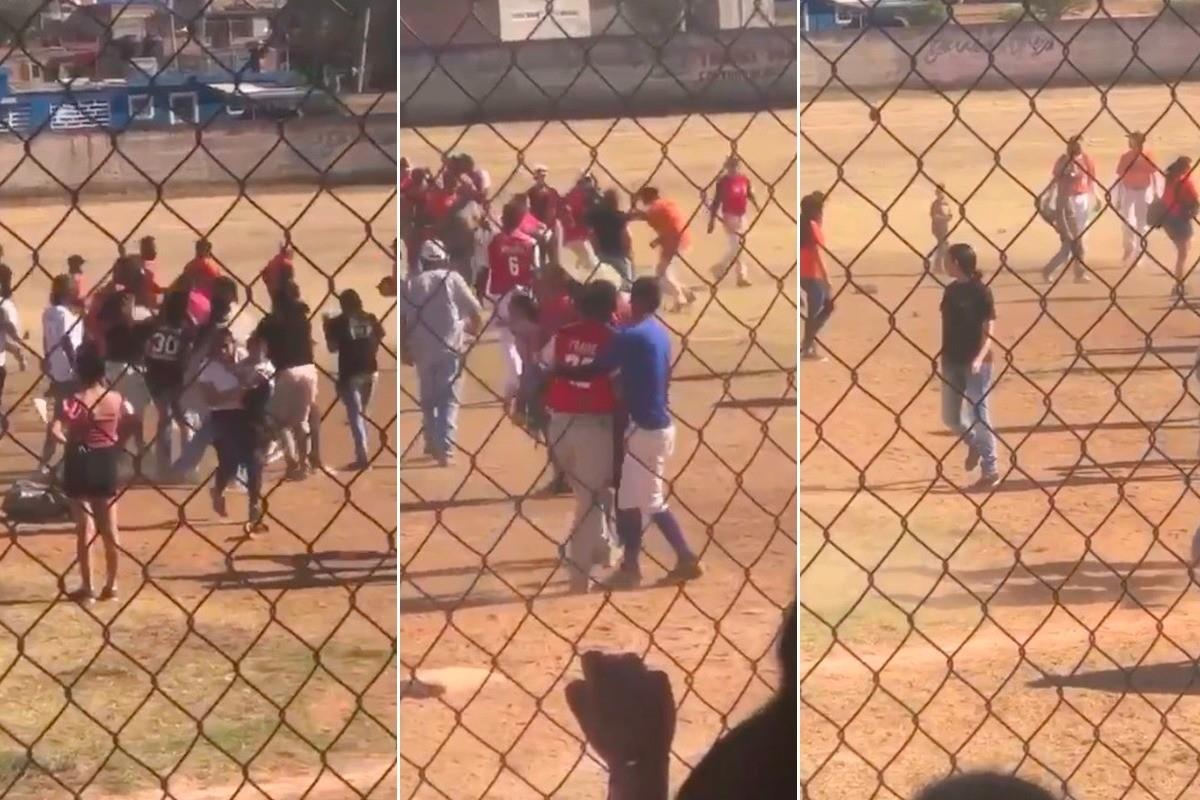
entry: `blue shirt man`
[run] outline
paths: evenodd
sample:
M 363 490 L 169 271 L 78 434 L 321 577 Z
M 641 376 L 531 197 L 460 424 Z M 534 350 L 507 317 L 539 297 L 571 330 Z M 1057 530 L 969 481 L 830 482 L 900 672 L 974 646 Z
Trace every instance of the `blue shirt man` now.
M 624 550 L 621 568 L 608 580 L 612 588 L 630 588 L 641 584 L 639 558 L 643 533 L 642 517 L 645 513 L 655 522 L 676 554 L 677 563 L 666 578 L 672 581 L 687 581 L 702 575 L 699 560 L 689 548 L 677 519 L 667 505 L 664 487 L 665 464 L 675 448 L 675 431 L 668 405 L 668 390 L 671 362 L 671 347 L 668 330 L 654 317 L 662 300 L 658 280 L 646 277 L 632 283 L 630 298 L 634 319 L 632 324 L 618 332 L 609 345 L 591 365 L 574 368 L 557 365 L 554 372 L 566 378 L 587 377 L 606 372 L 616 372 L 630 422 L 624 438 L 624 448 L 617 497 L 617 533 Z

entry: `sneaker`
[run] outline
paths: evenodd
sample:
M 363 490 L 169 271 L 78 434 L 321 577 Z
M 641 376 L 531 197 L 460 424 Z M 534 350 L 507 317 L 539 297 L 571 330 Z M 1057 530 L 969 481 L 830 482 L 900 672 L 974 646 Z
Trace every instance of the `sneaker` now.
M 339 468 L 339 471 L 346 472 L 361 472 L 367 470 L 369 467 L 369 462 L 366 460 L 355 460 Z
M 218 492 L 216 489 L 211 489 L 210 492 L 214 512 L 220 517 L 224 518 L 228 516 L 226 499 L 223 494 Z
M 679 583 L 697 579 L 703 575 L 703 569 L 698 559 L 694 558 L 680 560 L 678 564 L 666 575 L 665 582 L 675 583 Z
M 433 455 L 434 459 L 438 466 L 445 467 L 452 465 L 454 462 L 454 458 L 452 454 L 448 453 L 440 453 Z
M 979 492 L 988 492 L 993 490 L 999 486 L 1000 482 L 1000 476 L 995 473 L 985 473 L 970 487 L 970 491 Z
M 604 584 L 611 590 L 633 589 L 640 586 L 642 579 L 640 572 L 636 570 L 622 567 L 608 577 Z
M 285 473 L 284 479 L 288 481 L 304 481 L 308 476 L 308 472 L 306 467 L 302 465 L 294 465 L 296 466 L 289 467 Z
M 119 596 L 117 587 L 113 586 L 114 587 L 107 587 L 102 590 L 98 597 L 99 601 L 109 601 L 118 599 Z
M 1090 274 L 1086 273 L 1080 273 L 1075 275 L 1074 282 L 1078 284 L 1084 284 L 1092 282 L 1092 278 Z
M 968 472 L 972 472 L 979 464 L 981 456 L 980 453 L 973 443 L 968 443 L 968 452 L 966 457 L 964 466 Z
M 92 604 L 95 600 L 95 596 L 91 588 L 87 587 L 80 587 L 80 588 L 70 592 L 66 595 L 69 600 L 86 605 Z
M 736 285 L 740 288 L 748 288 L 754 284 L 748 279 L 743 278 L 739 278 Z
M 268 448 L 265 457 L 265 463 L 270 464 L 274 463 L 281 459 L 284 455 L 284 451 L 281 445 L 276 441 L 272 441 Z
M 828 357 L 824 356 L 815 346 L 802 351 L 801 356 L 801 360 L 806 361 L 820 363 L 828 361 Z
M 250 520 L 243 524 L 243 531 L 246 536 L 253 537 L 259 534 L 266 533 L 269 529 L 268 525 L 260 518 Z

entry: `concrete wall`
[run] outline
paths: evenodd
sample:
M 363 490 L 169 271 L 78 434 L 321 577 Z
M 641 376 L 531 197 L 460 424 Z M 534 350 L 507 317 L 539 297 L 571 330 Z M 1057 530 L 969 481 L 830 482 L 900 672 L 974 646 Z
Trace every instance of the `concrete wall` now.
M 250 187 L 272 184 L 331 185 L 351 183 L 394 183 L 397 153 L 394 115 L 363 117 L 295 120 L 280 126 L 265 121 L 214 126 L 201 131 L 181 130 L 132 131 L 115 136 L 101 132 L 38 135 L 26 145 L 10 134 L 0 138 L 0 198 L 68 194 L 76 188 L 86 193 L 154 193 L 156 184 L 166 183 L 168 193 L 190 189 L 237 192 L 239 178 Z
M 831 89 L 844 89 L 843 82 L 856 91 L 890 90 L 902 84 L 910 88 L 962 89 L 971 87 L 1008 88 L 1014 85 L 1028 89 L 1045 86 L 1177 81 L 1200 77 L 1200 68 L 1193 63 L 1200 48 L 1200 36 L 1172 15 L 1156 18 L 1056 22 L 1046 28 L 1035 23 L 1003 24 L 967 27 L 949 26 L 931 37 L 936 29 L 917 28 L 804 34 L 800 47 L 802 95 L 829 85 Z
M 399 111 L 402 126 L 450 125 L 504 119 L 542 119 L 664 114 L 688 111 L 726 111 L 795 106 L 796 98 L 795 27 L 731 32 L 718 37 L 688 34 L 675 35 L 658 50 L 639 37 L 607 37 L 579 40 L 558 40 L 451 48 L 437 53 L 402 49 L 400 59 L 401 104 Z

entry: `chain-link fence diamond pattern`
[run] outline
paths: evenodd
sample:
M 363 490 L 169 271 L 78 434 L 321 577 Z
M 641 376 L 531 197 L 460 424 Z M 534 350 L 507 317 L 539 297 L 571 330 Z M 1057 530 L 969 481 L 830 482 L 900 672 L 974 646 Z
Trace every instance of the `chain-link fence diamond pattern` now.
M 647 533 L 643 588 L 634 591 L 570 593 L 563 548 L 572 530 L 572 499 L 543 491 L 554 477 L 546 449 L 505 415 L 502 341 L 494 303 L 484 302 L 485 328 L 469 343 L 460 373 L 461 408 L 449 466 L 426 459 L 417 373 L 402 370 L 401 588 L 402 734 L 400 746 L 402 797 L 595 797 L 605 790 L 602 761 L 587 749 L 562 695 L 565 682 L 578 675 L 578 655 L 589 648 L 635 651 L 672 676 L 680 725 L 673 747 L 673 781 L 678 784 L 715 738 L 761 704 L 779 683 L 773 642 L 793 592 L 795 259 L 794 144 L 795 23 L 774 17 L 774 3 L 746 3 L 741 20 L 721 28 L 714 4 L 621 2 L 529 4 L 527 16 L 505 3 L 445 3 L 431 9 L 408 4 L 401 10 L 402 151 L 411 168 L 438 175 L 453 157 L 465 153 L 491 178 L 486 194 L 493 214 L 531 187 L 536 169 L 546 167 L 549 184 L 565 196 L 582 172 L 594 175 L 600 191 L 613 190 L 622 209 L 641 186 L 653 185 L 682 209 L 692 241 L 674 268 L 697 299 L 687 311 L 659 315 L 673 334 L 671 409 L 679 440 L 667 467 L 669 499 L 706 573 L 687 585 L 654 585 L 675 563 L 655 533 Z M 738 155 L 760 205 L 733 239 L 706 229 L 717 180 L 731 155 Z M 425 227 L 421 208 L 402 199 L 402 236 L 411 255 L 439 228 Z M 646 224 L 632 222 L 635 273 L 653 276 L 656 256 Z M 718 282 L 713 265 L 728 266 L 737 256 L 751 285 L 739 286 L 735 269 Z M 565 246 L 560 261 L 579 282 L 591 274 Z M 469 281 L 481 263 L 463 268 Z
M 62 486 L 62 447 L 39 476 L 46 426 L 38 414 L 53 413 L 42 321 L 52 277 L 67 273 L 68 255 L 82 255 L 83 304 L 97 308 L 120 276 L 108 267 L 115 260 L 151 270 L 161 287 L 172 284 L 204 238 L 220 273 L 238 288 L 229 329 L 242 339 L 273 309 L 265 281 L 289 269 L 309 310 L 315 339 L 322 458 L 328 467 L 294 483 L 269 464 L 263 480 L 263 533 L 245 534 L 245 493 L 226 491 L 227 520 L 210 500 L 215 462 L 202 456 L 193 475 L 169 473 L 155 466 L 159 441 L 178 433 L 156 427 L 152 408 L 122 470 L 117 597 L 90 604 L 66 599 L 81 583 L 70 520 L 29 524 L 10 511 L 0 549 L 0 795 L 6 798 L 111 797 L 386 797 L 395 792 L 395 550 L 392 351 L 386 340 L 377 356 L 383 380 L 362 414 L 367 432 L 366 468 L 332 469 L 354 458 L 337 387 L 345 382 L 322 337 L 323 315 L 339 313 L 337 294 L 352 288 L 387 327 L 395 302 L 374 289 L 393 259 L 395 140 L 389 69 L 374 70 L 355 87 L 364 52 L 329 46 L 356 30 L 359 42 L 378 43 L 364 3 L 284 2 L 65 3 L 33 0 L 0 4 L 3 81 L 0 143 L 3 259 L 14 275 L 5 314 L 23 336 L 6 340 L 30 365 L 23 371 L 8 357 L 1 456 L 6 484 L 29 479 Z M 113 386 L 130 397 L 133 371 L 125 370 Z M 103 572 L 98 541 L 92 548 L 93 572 Z M 386 21 L 386 3 L 371 8 Z M 385 64 L 395 53 L 371 53 Z
M 805 365 L 802 402 L 803 791 L 811 798 L 908 797 L 948 771 L 988 767 L 1014 770 L 1076 798 L 1185 797 L 1195 792 L 1195 584 L 1190 574 L 1197 504 L 1191 481 L 1196 459 L 1194 251 L 1179 248 L 1195 209 L 1174 201 L 1179 185 L 1170 167 L 1181 156 L 1195 159 L 1194 10 L 1190 4 L 891 5 L 839 10 L 813 2 L 802 37 L 801 181 L 805 191 L 827 191 L 823 223 L 835 311 L 817 339 L 830 361 Z M 971 487 L 980 474 L 963 436 L 948 429 L 946 377 L 939 306 L 951 277 L 940 271 L 933 220 L 936 185 L 945 186 L 951 241 L 972 244 L 997 312 L 990 377 L 983 392 L 998 447 L 998 487 Z M 1152 228 L 1146 211 L 1166 191 L 1169 218 Z M 845 15 L 875 23 L 844 28 Z M 1133 134 L 1145 134 L 1144 162 Z M 1067 154 L 1075 138 L 1083 153 Z

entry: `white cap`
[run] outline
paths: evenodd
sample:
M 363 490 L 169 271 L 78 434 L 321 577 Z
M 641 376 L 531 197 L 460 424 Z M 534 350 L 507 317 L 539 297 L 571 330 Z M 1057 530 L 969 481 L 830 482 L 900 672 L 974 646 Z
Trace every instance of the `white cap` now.
M 419 257 L 422 263 L 440 263 L 448 260 L 448 255 L 442 242 L 436 239 L 430 239 L 425 241 L 422 245 Z
M 544 173 L 548 173 L 549 171 L 548 167 L 543 164 L 535 164 L 533 167 L 533 171 L 535 174 L 540 172 Z

